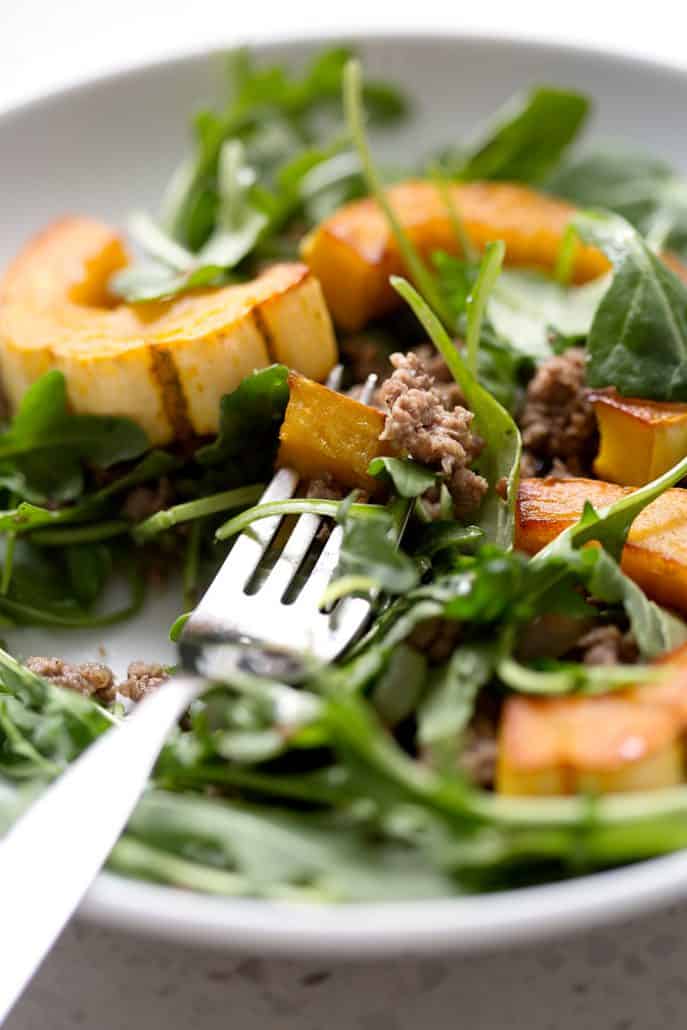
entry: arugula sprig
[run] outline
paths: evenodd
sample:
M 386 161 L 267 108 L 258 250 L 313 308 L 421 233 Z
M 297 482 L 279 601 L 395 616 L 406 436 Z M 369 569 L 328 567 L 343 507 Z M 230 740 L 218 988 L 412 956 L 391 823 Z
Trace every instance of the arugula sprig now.
M 343 71 L 352 51 L 337 46 L 314 58 L 301 75 L 289 73 L 284 65 L 258 66 L 247 50 L 234 52 L 229 59 L 230 100 L 223 111 L 202 110 L 194 122 L 195 145 L 191 156 L 177 169 L 167 189 L 159 221 L 139 212 L 129 223 L 132 236 L 146 256 L 146 260 L 116 275 L 111 288 L 129 302 L 171 298 L 187 290 L 226 283 L 250 275 L 261 258 L 294 256 L 291 226 L 301 220 L 315 222 L 341 203 L 360 192 L 360 165 L 349 152 L 339 113 Z M 385 82 L 368 83 L 364 93 L 374 124 L 390 125 L 405 116 L 408 103 L 399 91 Z
M 579 93 L 547 86 L 539 86 L 524 94 L 515 96 L 490 120 L 470 146 L 449 150 L 440 157 L 440 166 L 446 176 L 466 180 L 500 180 L 538 183 L 550 175 L 559 163 L 566 149 L 579 134 L 587 118 L 591 106 L 588 98 Z
M 70 500 L 81 492 L 83 485 L 83 462 L 88 461 L 104 469 L 139 456 L 149 447 L 147 436 L 141 427 L 129 419 L 112 416 L 76 415 L 68 412 L 65 379 L 61 372 L 54 370 L 45 374 L 28 389 L 16 414 L 7 429 L 0 436 L 0 464 L 6 468 L 10 463 L 30 490 L 33 497 L 61 501 Z M 14 482 L 15 493 L 19 484 Z
M 579 214 L 574 223 L 582 237 L 602 248 L 615 266 L 612 283 L 600 303 L 590 329 L 588 341 L 588 380 L 591 386 L 613 386 L 626 395 L 678 401 L 687 400 L 687 287 L 651 250 L 635 229 L 620 216 L 599 211 Z

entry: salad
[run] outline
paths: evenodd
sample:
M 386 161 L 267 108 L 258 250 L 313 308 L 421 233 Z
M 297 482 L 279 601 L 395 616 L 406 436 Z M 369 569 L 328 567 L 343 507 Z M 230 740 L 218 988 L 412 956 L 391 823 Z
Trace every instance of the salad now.
M 242 674 L 211 686 L 173 732 L 108 866 L 125 875 L 222 895 L 313 901 L 439 897 L 557 880 L 656 856 L 687 846 L 684 734 L 687 727 L 687 348 L 687 184 L 663 157 L 579 143 L 592 100 L 546 84 L 513 98 L 470 138 L 416 159 L 401 151 L 389 166 L 375 159 L 376 141 L 413 117 L 413 100 L 391 83 L 368 80 L 350 50 L 335 47 L 299 70 L 258 64 L 246 50 L 230 55 L 227 105 L 195 115 L 190 150 L 170 179 L 158 213 L 133 212 L 127 234 L 87 216 L 64 217 L 31 239 L 0 280 L 0 369 L 7 408 L 0 437 L 0 618 L 5 627 L 104 628 L 135 615 L 164 579 L 179 577 L 179 617 L 170 630 L 173 640 L 238 535 L 262 518 L 282 514 L 284 535 L 304 510 L 324 519 L 313 546 L 321 549 L 334 524 L 344 529 L 340 559 L 321 605 L 354 595 L 372 599 L 374 615 L 363 635 L 333 664 L 307 663 L 303 682 L 284 684 Z M 123 681 L 98 661 L 76 666 L 57 656 L 14 656 L 0 649 L 0 822 L 7 827 L 43 788 L 147 692 L 163 688 L 170 670 L 136 655 Z M 296 469 L 301 483 L 296 498 L 261 505 L 262 491 L 279 465 Z M 345 378 L 338 392 L 324 384 L 339 362 Z M 369 375 L 377 376 L 371 402 L 358 399 Z M 110 601 L 123 582 L 129 593 L 123 605 Z

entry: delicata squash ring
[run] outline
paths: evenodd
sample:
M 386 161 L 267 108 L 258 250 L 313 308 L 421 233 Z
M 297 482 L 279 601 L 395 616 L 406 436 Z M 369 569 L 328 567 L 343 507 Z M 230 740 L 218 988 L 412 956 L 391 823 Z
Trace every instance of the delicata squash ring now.
M 406 272 L 396 241 L 384 215 L 372 197 L 348 203 L 323 222 L 303 241 L 302 256 L 320 281 L 336 324 L 353 332 L 402 303 L 389 281 L 389 276 Z M 448 195 L 460 214 L 468 237 L 476 248 L 482 251 L 489 240 L 502 239 L 506 245 L 506 264 L 549 271 L 554 268 L 567 225 L 576 211 L 570 204 L 521 185 L 508 183 L 475 182 L 450 185 Z M 386 194 L 397 218 L 421 255 L 428 260 L 436 250 L 455 254 L 459 248 L 454 226 L 438 188 L 433 182 L 409 181 L 391 187 Z M 606 273 L 610 267 L 606 257 L 596 248 L 577 242 L 573 265 L 573 281 L 582 284 Z
M 107 225 L 85 217 L 69 217 L 55 223 L 31 241 L 10 266 L 0 286 L 0 370 L 10 406 L 15 411 L 26 389 L 46 371 L 55 367 L 64 373 L 70 405 L 75 412 L 127 416 L 145 428 L 152 444 L 165 444 L 176 438 L 209 434 L 217 431 L 220 397 L 236 388 L 247 373 L 276 361 L 297 369 L 313 379 L 323 379 L 337 360 L 337 350 L 330 320 L 317 279 L 302 263 L 275 264 L 249 283 L 196 291 L 174 300 L 133 305 L 116 303 L 107 290 L 111 275 L 129 263 L 122 239 Z

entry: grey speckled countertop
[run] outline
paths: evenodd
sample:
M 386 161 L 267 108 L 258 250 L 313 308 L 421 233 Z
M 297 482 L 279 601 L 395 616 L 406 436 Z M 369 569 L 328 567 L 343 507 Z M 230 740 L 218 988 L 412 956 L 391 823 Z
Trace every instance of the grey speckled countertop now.
M 343 964 L 234 957 L 72 924 L 65 932 L 29 990 L 5 1024 L 7 1030 L 157 1030 L 272 1030 L 417 1030 L 418 1026 L 430 1030 L 503 1030 L 525 1026 L 533 1030 L 683 1030 L 687 1024 L 687 906 L 681 906 L 632 922 L 535 946 L 466 958 Z

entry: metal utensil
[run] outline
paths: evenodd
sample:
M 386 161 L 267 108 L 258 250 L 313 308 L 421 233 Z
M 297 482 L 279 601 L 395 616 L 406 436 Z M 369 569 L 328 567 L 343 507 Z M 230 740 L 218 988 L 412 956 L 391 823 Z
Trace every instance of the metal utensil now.
M 318 535 L 326 532 L 327 521 L 305 514 L 290 525 L 279 516 L 263 520 L 239 536 L 213 582 L 186 625 L 180 647 L 181 663 L 186 672 L 172 678 L 165 686 L 141 702 L 117 730 L 105 734 L 59 777 L 16 823 L 0 843 L 0 906 L 3 916 L 3 943 L 0 949 L 0 1024 L 26 986 L 107 858 L 140 795 L 170 729 L 208 684 L 237 668 L 292 682 L 304 673 L 304 653 L 324 661 L 336 657 L 366 623 L 371 603 L 358 597 L 340 601 L 332 611 L 320 611 L 320 600 L 337 562 L 341 540 L 341 527 L 333 528 L 317 553 Z M 282 500 L 294 495 L 300 478 L 292 469 L 279 469 L 260 500 Z M 371 376 L 360 399 L 369 401 L 377 381 Z M 327 383 L 335 389 L 340 385 L 341 370 L 338 366 Z M 313 566 L 302 574 L 309 555 Z

